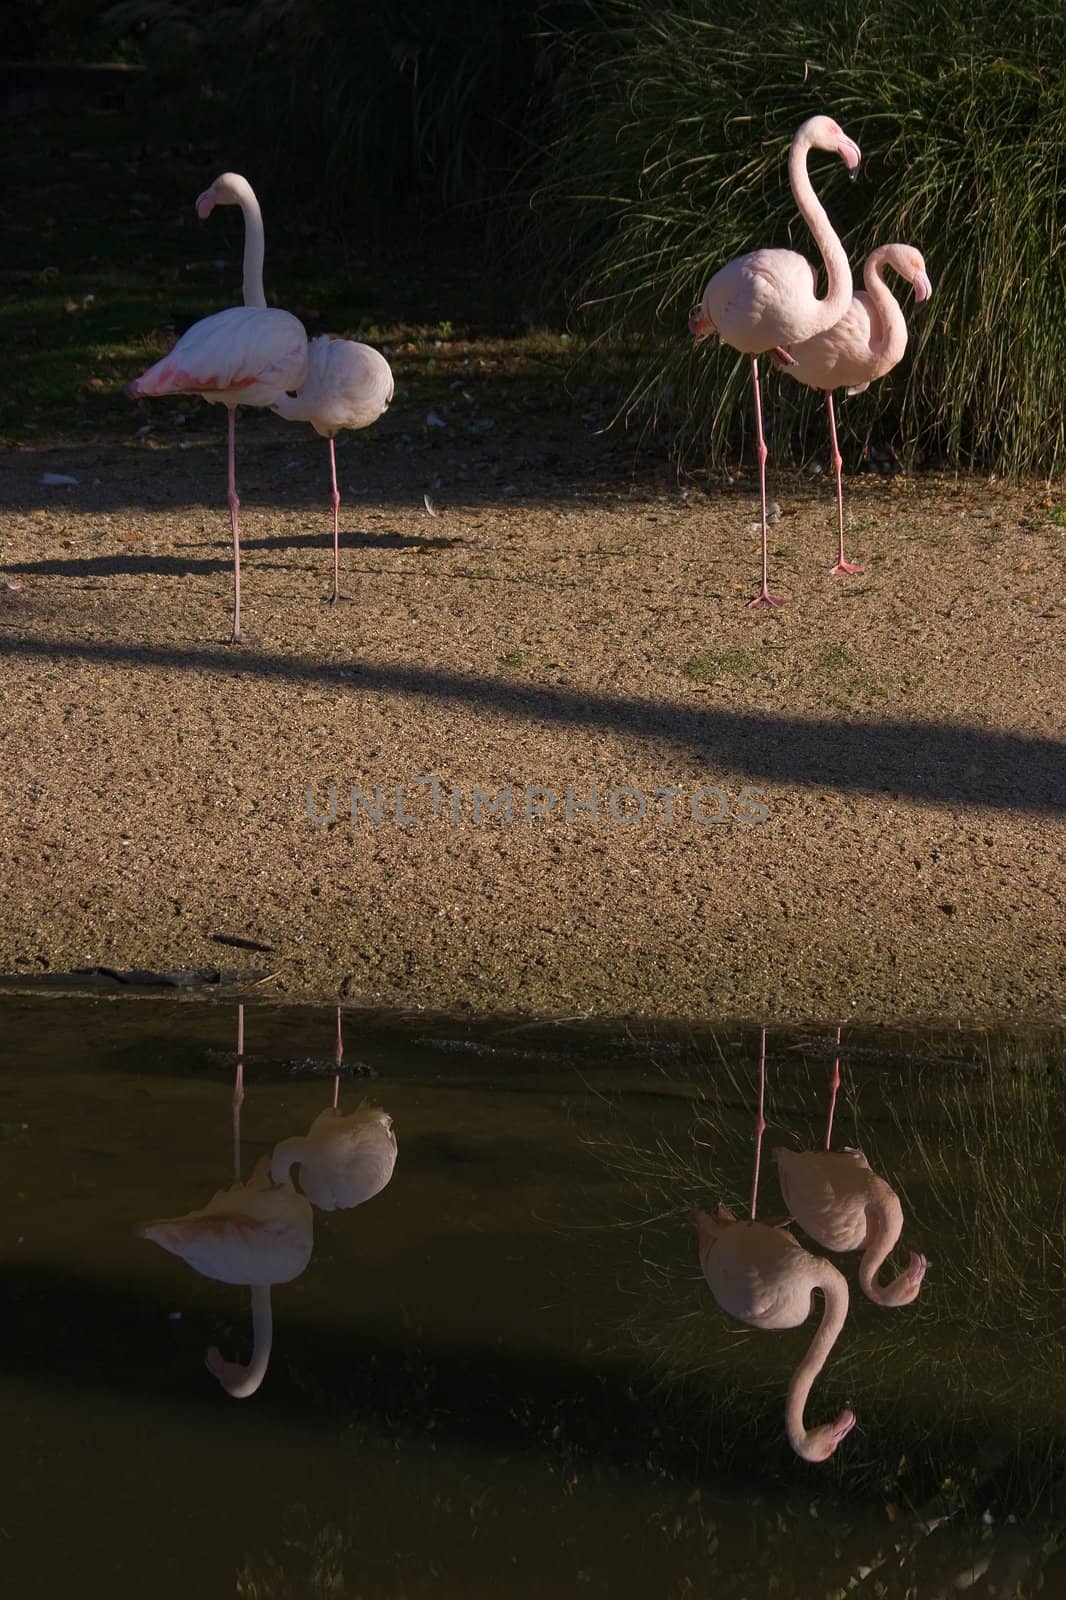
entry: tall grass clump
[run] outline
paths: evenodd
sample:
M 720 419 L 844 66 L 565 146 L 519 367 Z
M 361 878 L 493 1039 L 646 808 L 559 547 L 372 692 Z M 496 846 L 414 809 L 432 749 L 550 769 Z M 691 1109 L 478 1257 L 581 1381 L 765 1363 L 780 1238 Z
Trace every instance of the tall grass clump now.
M 684 450 L 709 439 L 715 457 L 734 449 L 748 374 L 746 362 L 730 349 L 692 351 L 685 316 L 716 267 L 753 247 L 780 245 L 816 255 L 787 187 L 786 152 L 795 127 L 816 111 L 833 115 L 862 146 L 864 160 L 854 185 L 833 157 L 812 156 L 811 177 L 848 249 L 857 278 L 865 255 L 877 242 L 911 242 L 925 253 L 935 294 L 927 311 L 912 316 L 908 290 L 895 282 L 911 326 L 911 352 L 894 375 L 847 404 L 847 416 L 864 431 L 886 409 L 906 447 L 965 466 L 1050 474 L 1066 462 L 1066 386 L 1060 336 L 1066 317 L 1066 34 L 1060 8 L 1043 0 L 840 0 L 802 8 L 787 0 L 679 0 L 602 0 L 594 22 L 556 38 L 559 64 L 543 183 L 534 201 L 546 258 L 576 317 L 605 341 L 625 339 L 634 345 L 637 377 L 620 410 L 664 432 Z M 787 379 L 773 382 L 776 433 L 800 431 L 820 399 Z

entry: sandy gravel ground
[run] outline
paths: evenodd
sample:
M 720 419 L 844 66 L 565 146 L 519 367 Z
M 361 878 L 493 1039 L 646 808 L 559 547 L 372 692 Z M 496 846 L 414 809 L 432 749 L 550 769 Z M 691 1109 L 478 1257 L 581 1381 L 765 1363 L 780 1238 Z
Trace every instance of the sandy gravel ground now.
M 265 993 L 476 1009 L 804 1017 L 1048 1015 L 1062 1009 L 1063 808 L 1061 546 L 1054 494 L 948 479 L 859 477 L 848 486 L 854 552 L 869 563 L 864 576 L 834 580 L 831 487 L 824 479 L 775 480 L 773 581 L 795 603 L 776 613 L 746 611 L 757 563 L 752 484 L 681 498 L 662 473 L 637 481 L 602 440 L 507 426 L 452 446 L 444 431 L 394 419 L 341 446 L 344 606 L 322 606 L 330 569 L 325 444 L 265 416 L 241 423 L 245 647 L 227 644 L 230 583 L 221 414 L 200 409 L 187 436 L 170 426 L 122 443 L 10 451 L 0 458 L 0 889 L 0 971 L 33 975 L 90 966 L 181 968 L 252 964 L 272 975 Z M 473 816 L 474 796 L 511 788 L 515 813 Z M 611 817 L 611 794 L 639 790 L 647 811 L 636 821 Z M 742 821 L 744 788 L 758 790 L 766 821 Z M 350 806 L 352 786 L 381 803 L 381 822 Z M 219 935 L 269 947 L 253 955 L 218 944 Z M 77 486 L 45 487 L 43 473 L 75 475 Z M 565 802 L 598 794 L 598 815 Z M 640 801 L 614 794 L 618 818 Z

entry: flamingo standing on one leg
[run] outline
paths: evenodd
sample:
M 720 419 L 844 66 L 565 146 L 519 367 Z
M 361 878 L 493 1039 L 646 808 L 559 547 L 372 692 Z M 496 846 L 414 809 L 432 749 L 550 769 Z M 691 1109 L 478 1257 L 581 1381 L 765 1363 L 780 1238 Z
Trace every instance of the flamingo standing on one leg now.
M 793 1220 L 822 1247 L 841 1254 L 863 1250 L 858 1276 L 864 1293 L 875 1303 L 888 1308 L 911 1304 L 918 1296 L 928 1266 L 926 1255 L 912 1251 L 907 1267 L 886 1286 L 878 1283 L 878 1271 L 901 1236 L 904 1218 L 900 1200 L 888 1182 L 873 1172 L 861 1150 L 829 1151 L 835 1103 L 840 1082 L 839 1057 L 834 1062 L 830 1086 L 831 1095 L 824 1150 L 800 1152 L 779 1148 L 774 1151 L 781 1190 Z
M 266 1374 L 272 1341 L 271 1284 L 291 1281 L 306 1269 L 313 1247 L 313 1216 L 308 1200 L 296 1193 L 290 1182 L 275 1183 L 270 1177 L 270 1157 L 262 1157 L 247 1185 L 241 1182 L 240 1112 L 244 1097 L 244 1006 L 239 1004 L 235 1081 L 232 1098 L 234 1181 L 228 1190 L 218 1191 L 206 1207 L 180 1217 L 140 1224 L 135 1232 L 181 1258 L 202 1275 L 231 1284 L 246 1284 L 252 1287 L 253 1353 L 249 1366 L 224 1361 L 216 1346 L 207 1350 L 206 1366 L 232 1396 L 245 1399 L 257 1390 Z
M 242 307 L 225 310 L 198 322 L 188 329 L 169 354 L 127 385 L 127 393 L 134 398 L 195 392 L 208 401 L 228 407 L 228 500 L 230 509 L 234 567 L 233 643 L 241 643 L 239 511 L 235 463 L 235 415 L 237 405 L 271 406 L 288 390 L 297 388 L 307 375 L 308 355 L 306 332 L 297 318 L 282 310 Z
M 329 442 L 334 561 L 333 588 L 327 603 L 336 604 L 341 598 L 339 583 L 339 496 L 335 455 L 335 437 L 342 428 L 361 429 L 378 420 L 388 407 L 394 392 L 394 380 L 388 363 L 378 351 L 364 344 L 323 335 L 310 343 L 308 378 L 295 395 L 281 394 L 272 409 L 289 420 L 306 420 Z
M 832 459 L 835 473 L 839 531 L 839 558 L 830 573 L 840 575 L 862 572 L 863 566 L 847 562 L 844 553 L 844 520 L 841 473 L 842 461 L 837 441 L 833 389 L 844 386 L 849 394 L 859 393 L 893 369 L 903 357 L 907 344 L 907 327 L 901 308 L 884 281 L 884 269 L 889 266 L 913 286 L 916 304 L 930 299 L 932 288 L 921 252 L 906 244 L 889 244 L 876 248 L 865 260 L 863 273 L 866 289 L 855 294 L 846 313 L 833 327 L 788 348 L 787 356 L 777 352 L 771 358 L 775 367 L 802 383 L 825 391 Z
M 306 420 L 329 442 L 333 520 L 334 562 L 333 589 L 327 603 L 336 604 L 341 598 L 339 583 L 339 495 L 335 456 L 335 437 L 343 428 L 360 429 L 371 425 L 386 411 L 394 393 L 394 379 L 386 359 L 373 347 L 353 341 L 321 336 L 310 344 L 308 376 L 294 399 L 284 394 L 272 409 L 289 420 Z M 207 218 L 216 205 L 239 205 L 245 220 L 244 304 L 266 306 L 263 282 L 264 237 L 260 206 L 250 184 L 240 174 L 223 173 L 197 198 L 196 207 L 201 220 Z
M 740 1221 L 722 1205 L 714 1219 L 698 1209 L 695 1214 L 702 1271 L 715 1300 L 729 1314 L 754 1327 L 772 1330 L 800 1327 L 810 1317 L 815 1289 L 825 1298 L 822 1320 L 803 1360 L 795 1370 L 787 1392 L 785 1418 L 787 1436 L 794 1451 L 809 1462 L 827 1461 L 856 1422 L 855 1413 L 847 1406 L 834 1421 L 808 1430 L 804 1421 L 805 1406 L 814 1382 L 844 1326 L 849 1306 L 847 1282 L 834 1265 L 803 1250 L 784 1225 L 774 1226 L 756 1221 Z
M 292 1166 L 299 1165 L 301 1189 L 315 1207 L 324 1210 L 355 1207 L 379 1194 L 391 1180 L 397 1157 L 397 1142 L 390 1114 L 378 1107 L 363 1102 L 347 1117 L 339 1112 L 340 1071 L 343 1061 L 341 1007 L 337 1008 L 336 1062 L 332 1106 L 318 1114 L 305 1138 L 290 1138 L 276 1145 L 271 1158 L 271 1175 L 276 1183 L 288 1182 Z
M 237 1183 L 215 1194 L 206 1207 L 179 1217 L 141 1224 L 136 1233 L 176 1255 L 202 1275 L 228 1284 L 252 1286 L 253 1352 L 248 1366 L 225 1361 L 216 1347 L 208 1349 L 205 1364 L 230 1395 L 246 1399 L 259 1388 L 267 1371 L 272 1341 L 271 1285 L 292 1281 L 306 1269 L 313 1250 L 313 1217 L 311 1204 L 288 1183 L 278 1187 L 270 1179 L 270 1157 L 262 1156 L 247 1184 Z
M 809 262 L 795 251 L 762 248 L 729 262 L 711 278 L 689 320 L 690 333 L 698 341 L 716 332 L 723 342 L 750 356 L 758 441 L 762 550 L 762 585 L 759 595 L 747 604 L 754 608 L 787 604 L 785 598 L 771 594 L 768 585 L 768 541 L 765 463 L 767 454 L 763 428 L 757 355 L 777 350 L 786 362 L 789 358 L 784 346 L 809 339 L 833 325 L 845 314 L 852 300 L 852 278 L 845 251 L 810 183 L 806 164 L 810 148 L 834 151 L 853 172 L 862 158 L 858 145 L 828 116 L 814 116 L 801 125 L 793 139 L 789 155 L 789 179 L 795 201 L 821 253 L 828 275 L 828 292 L 824 301 L 815 297 L 816 276 Z
M 282 310 L 268 308 L 262 292 L 263 233 L 261 221 L 246 230 L 244 262 L 244 307 L 227 309 L 192 325 L 165 358 L 126 385 L 131 397 L 197 392 L 208 402 L 225 404 L 228 411 L 228 489 L 234 561 L 234 599 L 233 642 L 241 642 L 239 515 L 235 462 L 235 414 L 237 405 L 270 406 L 286 391 L 298 389 L 308 375 L 307 333 L 297 318 Z

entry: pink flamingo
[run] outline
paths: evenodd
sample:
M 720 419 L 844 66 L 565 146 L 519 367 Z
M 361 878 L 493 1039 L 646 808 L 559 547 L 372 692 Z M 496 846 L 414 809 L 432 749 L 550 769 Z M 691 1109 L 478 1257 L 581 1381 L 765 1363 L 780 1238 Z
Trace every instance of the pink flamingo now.
M 807 1430 L 803 1415 L 811 1389 L 843 1327 L 849 1308 L 847 1281 L 832 1264 L 805 1251 L 783 1225 L 775 1226 L 756 1221 L 738 1221 L 729 1209 L 721 1205 L 714 1219 L 698 1209 L 695 1214 L 701 1267 L 715 1301 L 732 1316 L 756 1328 L 775 1330 L 801 1326 L 811 1315 L 814 1290 L 821 1290 L 824 1300 L 823 1318 L 806 1354 L 793 1374 L 786 1397 L 785 1421 L 787 1437 L 793 1450 L 804 1459 L 816 1463 L 828 1460 L 857 1421 L 849 1406 L 832 1422 Z
M 339 1110 L 340 1069 L 343 1059 L 341 1008 L 337 1008 L 336 1064 L 332 1106 L 318 1114 L 305 1138 L 292 1138 L 277 1144 L 271 1157 L 271 1175 L 276 1183 L 287 1183 L 292 1166 L 299 1165 L 301 1189 L 314 1206 L 327 1211 L 358 1206 L 381 1192 L 391 1180 L 397 1157 L 397 1143 L 389 1113 L 363 1101 L 352 1114 L 343 1117 Z
M 858 146 L 827 115 L 809 118 L 794 135 L 789 154 L 789 177 L 794 199 L 821 253 L 828 275 L 828 294 L 822 301 L 815 296 L 816 276 L 809 262 L 796 252 L 780 249 L 760 249 L 729 262 L 708 281 L 700 303 L 689 318 L 689 330 L 697 342 L 714 333 L 735 349 L 750 355 L 758 441 L 762 546 L 762 586 L 759 595 L 748 603 L 751 608 L 784 605 L 788 600 L 770 593 L 768 585 L 768 544 L 765 464 L 767 452 L 763 430 L 758 355 L 777 350 L 786 362 L 791 358 L 783 347 L 809 339 L 831 326 L 846 313 L 852 298 L 852 278 L 845 251 L 813 189 L 807 171 L 808 151 L 813 148 L 836 152 L 853 172 L 862 157 Z
M 233 1397 L 246 1398 L 256 1391 L 266 1375 L 272 1340 L 271 1284 L 289 1281 L 304 1271 L 310 1259 L 313 1242 L 312 1214 L 308 1202 L 294 1191 L 291 1183 L 276 1186 L 269 1176 L 270 1157 L 261 1158 L 247 1186 L 241 1182 L 240 1110 L 244 1099 L 244 1006 L 238 1005 L 237 1068 L 232 1100 L 234 1182 L 228 1190 L 218 1191 L 206 1207 L 181 1217 L 140 1224 L 135 1232 L 185 1260 L 195 1270 L 220 1282 L 252 1285 L 253 1353 L 249 1367 L 225 1362 L 215 1346 L 207 1351 L 206 1366 Z
M 231 308 L 202 319 L 189 328 L 169 354 L 127 385 L 127 393 L 134 398 L 193 392 L 210 402 L 228 407 L 228 489 L 234 561 L 234 608 L 232 641 L 241 643 L 239 514 L 235 462 L 235 414 L 238 404 L 271 407 L 284 392 L 297 389 L 306 379 L 308 368 L 307 334 L 300 320 L 283 310 L 268 308 L 262 296 L 241 307 Z M 245 292 L 261 275 L 263 240 L 261 222 L 246 232 L 244 267 Z
M 335 437 L 344 427 L 356 430 L 372 425 L 386 411 L 395 391 L 392 373 L 387 361 L 378 351 L 364 344 L 323 335 L 310 343 L 308 375 L 295 397 L 282 394 L 272 408 L 286 419 L 309 421 L 315 430 L 329 441 L 333 516 L 334 568 L 333 590 L 327 603 L 336 604 L 341 598 L 339 583 L 339 495 L 335 456 Z M 241 208 L 245 223 L 244 299 L 246 305 L 266 306 L 263 282 L 264 237 L 260 206 L 249 182 L 238 174 L 224 173 L 197 198 L 196 207 L 201 220 L 208 218 L 215 205 L 237 204 Z
M 699 1258 L 704 1277 L 718 1305 L 737 1319 L 757 1328 L 772 1330 L 801 1326 L 811 1314 L 814 1289 L 821 1289 L 824 1301 L 823 1318 L 804 1358 L 795 1371 L 787 1391 L 785 1417 L 787 1438 L 794 1451 L 809 1462 L 827 1461 L 856 1422 L 854 1411 L 846 1407 L 834 1422 L 807 1430 L 803 1414 L 814 1382 L 842 1330 L 850 1306 L 846 1280 L 833 1265 L 806 1252 L 787 1230 L 787 1224 L 772 1225 L 756 1220 L 762 1136 L 764 1132 L 766 1029 L 761 1029 L 759 1099 L 756 1120 L 756 1144 L 750 1220 L 741 1222 L 722 1204 L 714 1218 L 698 1209 L 693 1213 L 699 1239 Z
M 901 1236 L 904 1218 L 900 1200 L 889 1184 L 871 1170 L 863 1152 L 852 1148 L 835 1154 L 829 1150 L 833 1116 L 840 1080 L 838 1058 L 830 1081 L 831 1097 L 824 1151 L 794 1152 L 782 1147 L 774 1151 L 781 1190 L 792 1218 L 818 1245 L 837 1253 L 864 1252 L 859 1269 L 860 1286 L 869 1299 L 885 1308 L 911 1304 L 918 1296 L 928 1265 L 925 1254 L 911 1252 L 908 1266 L 888 1285 L 879 1284 L 876 1274 Z
M 279 1187 L 271 1182 L 269 1156 L 262 1156 L 247 1184 L 236 1183 L 227 1190 L 217 1192 L 206 1207 L 175 1218 L 140 1224 L 136 1233 L 176 1255 L 202 1275 L 228 1284 L 252 1286 L 253 1352 L 248 1366 L 225 1361 L 216 1347 L 208 1349 L 205 1364 L 230 1395 L 243 1399 L 255 1393 L 266 1375 L 272 1343 L 271 1285 L 292 1281 L 306 1269 L 313 1250 L 313 1217 L 311 1204 L 288 1184 Z
M 913 286 L 915 303 L 927 301 L 933 292 L 922 255 L 916 248 L 901 244 L 880 245 L 865 260 L 863 273 L 866 290 L 857 292 L 844 316 L 832 327 L 789 348 L 787 360 L 781 352 L 772 354 L 773 365 L 805 385 L 825 391 L 832 459 L 835 472 L 839 531 L 839 553 L 833 576 L 862 572 L 864 567 L 844 560 L 844 521 L 841 474 L 842 460 L 838 447 L 832 390 L 844 385 L 849 395 L 859 393 L 893 369 L 903 357 L 907 344 L 907 327 L 901 308 L 884 281 L 884 269 L 889 266 Z

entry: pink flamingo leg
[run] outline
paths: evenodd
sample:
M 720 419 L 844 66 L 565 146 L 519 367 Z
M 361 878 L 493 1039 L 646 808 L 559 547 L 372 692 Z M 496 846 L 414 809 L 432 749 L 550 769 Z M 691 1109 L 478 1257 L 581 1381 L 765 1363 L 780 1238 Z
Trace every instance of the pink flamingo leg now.
M 756 1148 L 751 1203 L 751 1221 L 756 1220 L 758 1190 L 761 1160 L 761 1146 L 766 1127 L 764 1112 L 765 1096 L 766 1030 L 764 1026 L 761 1031 L 760 1058 L 759 1101 L 756 1122 Z
M 337 604 L 341 598 L 339 586 L 339 512 L 340 498 L 337 479 L 335 456 L 335 441 L 331 436 L 328 441 L 330 454 L 331 476 L 331 498 L 333 513 L 334 584 L 332 594 L 325 603 Z
M 228 410 L 228 499 L 230 509 L 234 560 L 234 610 L 232 642 L 237 643 L 242 642 L 240 627 L 240 556 L 239 533 L 239 501 L 236 490 L 235 441 L 236 408 L 231 406 Z
M 234 1182 L 240 1184 L 241 1174 L 241 1155 L 240 1114 L 244 1096 L 243 1058 L 244 1040 L 244 1006 L 239 1004 L 238 1012 L 237 1061 L 235 1082 L 232 1101 L 233 1122 L 234 1170 Z
M 841 1081 L 839 1057 L 833 1061 L 833 1073 L 830 1083 L 831 1094 L 825 1139 L 825 1148 L 828 1152 L 831 1146 L 832 1131 L 837 1097 Z M 841 1030 L 838 1026 L 836 1033 L 836 1043 L 839 1048 L 841 1040 Z
M 838 562 L 831 570 L 831 575 L 843 575 L 864 572 L 864 566 L 846 562 L 844 554 L 844 519 L 842 485 L 842 459 L 838 446 L 832 391 L 826 392 L 832 460 L 835 472 L 839 531 L 839 547 Z
M 788 604 L 787 598 L 772 595 L 768 588 L 768 537 L 766 483 L 766 469 L 767 449 L 764 438 L 758 364 L 757 357 L 752 356 L 752 374 L 758 441 L 758 451 L 760 470 L 761 529 L 762 541 L 762 587 L 759 595 L 747 603 L 749 608 L 773 607 Z

